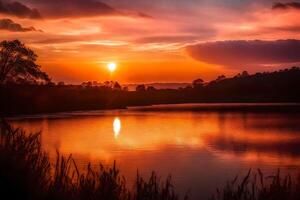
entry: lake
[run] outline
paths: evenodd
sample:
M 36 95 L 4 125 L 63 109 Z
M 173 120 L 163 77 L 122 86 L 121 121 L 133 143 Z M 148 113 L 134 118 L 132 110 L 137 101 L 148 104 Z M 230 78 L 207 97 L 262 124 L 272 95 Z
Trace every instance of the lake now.
M 244 175 L 250 168 L 255 169 L 259 168 L 267 174 L 271 174 L 279 168 L 288 173 L 294 173 L 299 171 L 300 163 L 300 112 L 276 112 L 276 106 L 283 106 L 276 103 L 272 112 L 262 112 L 242 111 L 235 108 L 233 113 L 228 109 L 215 110 L 201 109 L 212 105 L 222 107 L 230 106 L 251 107 L 258 107 L 262 104 L 189 104 L 187 105 L 171 105 L 130 108 L 125 110 L 93 111 L 50 114 L 18 117 L 8 119 L 16 127 L 21 127 L 28 131 L 42 131 L 41 139 L 43 148 L 48 152 L 52 159 L 56 157 L 56 150 L 63 154 L 72 154 L 81 168 L 89 162 L 96 163 L 100 162 L 106 165 L 111 165 L 115 159 L 122 173 L 129 180 L 129 184 L 133 183 L 137 170 L 144 176 L 149 176 L 154 169 L 163 178 L 171 174 L 177 191 L 183 196 L 187 191 L 192 199 L 205 199 L 215 192 L 217 187 L 222 187 L 228 180 L 232 180 L 237 174 Z

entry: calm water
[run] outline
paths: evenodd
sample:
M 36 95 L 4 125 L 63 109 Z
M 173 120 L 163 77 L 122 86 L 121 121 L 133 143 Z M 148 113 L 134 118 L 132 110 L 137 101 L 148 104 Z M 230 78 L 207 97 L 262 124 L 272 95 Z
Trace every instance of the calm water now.
M 232 179 L 238 174 L 244 174 L 250 168 L 260 168 L 267 173 L 274 172 L 278 167 L 293 174 L 300 166 L 300 114 L 276 113 L 245 113 L 185 111 L 180 104 L 180 110 L 173 109 L 172 112 L 163 109 L 147 110 L 134 109 L 115 111 L 98 111 L 54 114 L 50 115 L 32 116 L 11 119 L 14 125 L 32 131 L 42 131 L 42 145 L 54 159 L 57 150 L 64 154 L 73 154 L 80 166 L 84 166 L 87 162 L 112 164 L 115 159 L 122 172 L 132 183 L 138 169 L 144 176 L 148 176 L 152 170 L 157 171 L 162 178 L 171 173 L 178 192 L 183 194 L 188 190 L 192 199 L 206 198 L 212 194 L 216 188 L 222 186 L 227 180 Z M 186 105 L 190 108 L 198 105 Z

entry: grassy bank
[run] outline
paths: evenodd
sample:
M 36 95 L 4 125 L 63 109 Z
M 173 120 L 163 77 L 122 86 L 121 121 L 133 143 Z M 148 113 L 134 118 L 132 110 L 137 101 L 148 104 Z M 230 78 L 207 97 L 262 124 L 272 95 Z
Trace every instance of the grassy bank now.
M 246 176 L 242 177 L 237 177 L 231 181 L 228 181 L 224 188 L 220 189 L 217 189 L 216 194 L 214 194 L 210 200 L 300 200 L 300 175 L 293 177 L 289 175 L 281 175 L 279 170 L 272 175 L 266 177 L 260 169 L 256 171 L 249 170 Z
M 85 200 L 167 200 L 187 199 L 187 196 L 178 196 L 169 176 L 165 181 L 161 181 L 155 173 L 152 173 L 149 179 L 145 179 L 137 174 L 135 183 L 133 188 L 127 188 L 126 179 L 121 175 L 115 163 L 110 168 L 103 167 L 100 163 L 97 169 L 93 168 L 88 164 L 85 171 L 78 170 L 76 163 L 71 156 L 65 157 L 58 154 L 55 164 L 51 164 L 48 156 L 42 149 L 40 141 L 40 134 L 28 134 L 20 129 L 14 129 L 3 120 L 0 124 L 0 193 L 1 197 L 9 197 L 6 199 L 44 200 L 56 199 Z M 217 189 L 216 193 L 212 195 L 211 200 L 294 200 L 300 199 L 300 176 L 292 178 L 288 175 L 281 176 L 279 171 L 272 176 L 264 176 L 260 170 L 252 172 L 250 171 L 243 177 L 237 177 L 233 180 L 228 182 L 223 189 Z
M 180 198 L 176 195 L 170 177 L 161 182 L 154 172 L 147 181 L 137 174 L 134 188 L 130 189 L 126 188 L 126 180 L 120 173 L 115 164 L 112 167 L 106 168 L 101 165 L 96 170 L 87 165 L 83 173 L 78 170 L 75 162 L 71 156 L 65 157 L 58 154 L 55 165 L 51 165 L 48 155 L 42 150 L 40 140 L 40 134 L 26 134 L 20 129 L 13 129 L 7 122 L 1 121 L 0 146 L 0 193 L 1 197 L 8 197 L 8 199 L 27 199 L 33 200 L 50 199 L 91 200 L 95 199 L 100 200 L 176 200 Z

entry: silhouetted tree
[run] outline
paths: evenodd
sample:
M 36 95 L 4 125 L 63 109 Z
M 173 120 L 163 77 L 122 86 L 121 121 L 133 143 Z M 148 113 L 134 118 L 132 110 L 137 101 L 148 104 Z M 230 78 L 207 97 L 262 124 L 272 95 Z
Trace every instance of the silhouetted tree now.
M 58 82 L 57 85 L 60 86 L 64 86 L 66 84 L 63 82 Z
M 113 89 L 116 90 L 121 90 L 122 89 L 121 85 L 117 82 L 114 82 Z
M 250 75 L 249 74 L 247 71 L 243 71 L 241 75 L 242 77 L 246 77 Z
M 57 87 L 48 84 L 44 86 L 7 84 L 0 88 L 0 112 L 10 115 L 19 114 L 29 114 L 51 112 L 56 112 L 76 110 L 97 109 L 124 108 L 128 106 L 135 106 L 172 103 L 178 103 L 229 102 L 300 102 L 300 68 L 296 68 L 282 70 L 273 72 L 266 72 L 251 74 L 246 77 L 230 77 L 218 82 L 210 83 L 203 83 L 201 88 L 193 88 L 191 84 L 182 89 L 158 89 L 152 92 L 145 92 L 145 86 L 141 85 L 137 87 L 137 92 L 112 91 L 112 87 L 107 87 L 102 83 L 100 87 L 89 88 L 85 82 L 83 85 L 85 89 L 79 86 L 73 86 L 67 85 L 63 87 Z M 295 110 L 293 108 L 292 112 L 299 112 L 300 108 Z M 111 82 L 107 82 L 107 86 L 111 86 Z M 282 110 L 279 107 L 276 112 Z M 43 98 L 36 98 L 41 96 Z
M 121 89 L 124 91 L 129 91 L 129 90 L 128 86 L 125 86 Z
M 92 84 L 94 86 L 99 86 L 100 85 L 97 81 L 93 81 Z
M 103 83 L 106 88 L 113 89 L 115 85 L 115 82 L 113 81 L 106 81 Z M 118 82 L 118 84 L 119 84 L 119 83 Z
M 141 92 L 142 91 L 146 91 L 146 89 L 145 85 L 141 84 L 142 85 L 137 85 L 136 90 L 136 91 Z
M 91 81 L 89 81 L 86 83 L 86 87 L 92 87 L 93 85 Z
M 225 75 L 221 75 L 217 77 L 216 82 L 218 82 L 226 79 L 226 76 Z
M 40 66 L 35 63 L 37 58 L 37 56 L 32 50 L 28 48 L 22 43 L 18 39 L 13 41 L 2 41 L 0 44 L 0 85 L 9 82 L 18 82 L 29 81 L 27 82 L 43 81 L 50 82 L 50 79 L 46 73 L 41 71 Z
M 233 78 L 241 78 L 249 76 L 249 73 L 246 71 L 241 72 L 243 73 L 239 73 Z
M 192 82 L 193 87 L 196 88 L 200 88 L 204 86 L 204 82 L 203 79 L 200 78 L 195 80 Z
M 157 89 L 153 86 L 148 86 L 147 89 L 147 91 L 156 91 Z

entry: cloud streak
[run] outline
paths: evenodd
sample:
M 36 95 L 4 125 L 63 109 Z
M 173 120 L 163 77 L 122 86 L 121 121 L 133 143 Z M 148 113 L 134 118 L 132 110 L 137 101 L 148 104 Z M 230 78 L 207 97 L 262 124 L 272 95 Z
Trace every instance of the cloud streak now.
M 37 30 L 33 27 L 24 27 L 20 24 L 14 22 L 10 19 L 0 19 L 0 30 L 5 30 L 13 32 L 22 32 L 37 31 L 42 32 L 41 30 Z
M 175 77 L 182 81 L 192 80 L 199 75 L 205 79 L 210 79 L 220 73 L 227 75 L 244 68 L 250 71 L 261 70 L 261 66 L 265 63 L 266 68 L 278 69 L 281 63 L 300 62 L 298 52 L 297 41 L 284 40 L 291 38 L 300 40 L 300 13 L 296 3 L 287 3 L 297 0 L 243 1 L 229 0 L 225 1 L 215 0 L 165 0 L 161 1 L 145 0 L 141 1 L 131 0 L 1 0 L 0 18 L 10 19 L 13 21 L 2 21 L 0 40 L 5 40 L 18 38 L 31 47 L 36 49 L 40 63 L 52 72 L 58 72 L 61 68 L 74 68 L 79 77 L 84 78 L 83 74 L 88 74 L 86 66 L 99 68 L 99 61 L 108 61 L 112 60 L 122 65 L 119 72 L 124 71 L 145 74 L 144 68 L 150 69 L 154 79 L 156 74 L 161 74 L 160 70 L 165 68 L 164 79 L 156 78 L 165 81 Z M 95 74 L 104 79 L 107 74 L 105 69 L 104 72 L 90 73 L 89 79 Z M 131 76 L 123 74 L 118 77 L 122 81 L 128 81 Z M 34 17 L 30 14 L 35 7 L 39 17 Z M 182 51 L 186 46 L 190 56 L 186 56 Z M 12 7 L 22 7 L 22 12 L 13 10 Z M 33 27 L 43 29 L 43 33 L 36 32 Z M 134 81 L 142 80 L 139 75 L 135 75 Z M 225 41 L 215 43 L 209 41 Z M 272 4 L 275 2 L 282 2 L 279 4 Z M 35 20 L 42 17 L 44 20 Z M 179 73 L 178 69 L 183 69 Z M 55 73 L 51 75 L 55 78 Z M 12 3 L 16 1 L 20 3 Z
M 215 64 L 226 66 L 230 66 L 270 64 L 274 64 L 293 63 L 300 62 L 300 40 L 282 40 L 270 41 L 252 40 L 248 41 L 244 40 L 238 40 L 236 41 L 229 41 L 211 42 L 198 44 L 185 47 L 188 54 L 195 59 L 206 63 Z
M 300 11 L 300 3 L 296 2 L 283 3 L 277 2 L 279 3 L 275 3 L 272 8 L 276 10 L 280 10 L 295 9 L 299 9 Z
M 180 43 L 185 42 L 189 42 L 194 41 L 199 38 L 199 36 L 193 35 L 162 35 L 160 36 L 155 36 L 143 37 L 136 40 L 135 41 L 135 42 L 143 44 L 144 43 L 173 43 L 177 42 Z
M 42 18 L 40 12 L 36 9 L 32 9 L 25 5 L 21 3 L 17 2 L 5 2 L 0 0 L 0 13 L 8 15 L 15 16 L 21 18 L 40 19 Z
M 29 2 L 34 5 L 40 10 L 42 11 L 44 17 L 56 18 L 73 17 L 86 17 L 106 15 L 113 15 L 118 14 L 118 11 L 109 5 L 100 1 L 94 0 L 54 0 L 49 1 L 47 0 L 30 0 L 27 2 Z

